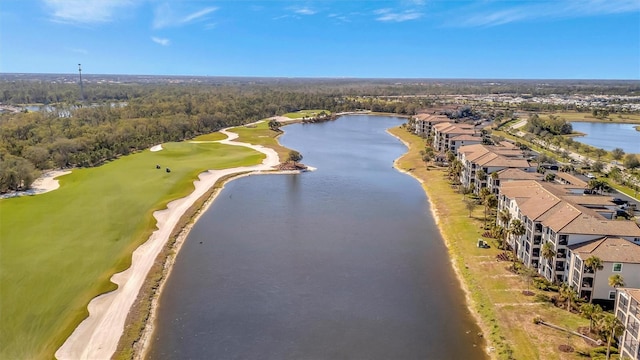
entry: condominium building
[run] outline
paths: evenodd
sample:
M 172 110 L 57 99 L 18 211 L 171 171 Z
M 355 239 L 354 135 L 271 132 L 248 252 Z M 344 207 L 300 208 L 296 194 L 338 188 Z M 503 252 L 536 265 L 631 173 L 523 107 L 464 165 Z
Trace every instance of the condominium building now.
M 613 275 L 619 275 L 623 278 L 625 286 L 640 287 L 640 245 L 618 237 L 610 237 L 609 236 L 568 246 L 569 252 L 567 258 L 566 282 L 576 290 L 580 297 L 587 300 L 593 295 L 593 299 L 615 300 L 616 294 L 616 289 L 609 285 L 609 278 Z M 602 260 L 602 270 L 594 270 L 586 266 L 585 261 L 592 256 L 597 257 Z
M 441 123 L 433 125 L 432 131 L 433 129 L 433 146 L 436 151 L 443 153 L 453 149 L 451 140 L 462 135 L 477 137 L 478 141 L 481 142 L 481 138 L 480 131 L 475 129 L 474 125 L 454 123 Z M 460 146 L 461 144 L 457 142 L 456 146 Z
M 413 130 L 415 134 L 420 135 L 426 137 L 433 135 L 433 126 L 440 123 L 450 123 L 454 122 L 447 117 L 443 115 L 425 114 L 417 114 L 414 118 L 414 128 Z
M 632 243 L 640 243 L 640 229 L 635 222 L 627 221 L 611 220 L 616 207 L 609 197 L 593 195 L 577 195 L 563 185 L 537 181 L 504 182 L 500 187 L 498 211 L 508 211 L 512 218 L 521 220 L 525 228 L 525 234 L 517 238 L 510 239 L 510 245 L 515 247 L 517 256 L 526 266 L 537 268 L 539 273 L 550 281 L 567 282 L 569 278 L 569 263 L 571 246 L 605 238 L 619 238 Z M 543 257 L 545 242 L 551 251 L 547 258 Z M 595 296 L 604 294 L 596 289 Z M 498 225 L 508 226 L 498 219 Z
M 525 171 L 519 168 L 507 168 L 502 170 L 492 173 L 487 181 L 487 186 L 492 193 L 498 195 L 499 193 L 500 184 L 508 182 L 530 180 L 536 180 L 541 181 L 544 179 L 544 175 L 537 172 Z
M 625 328 L 623 335 L 619 339 L 620 354 L 622 359 L 640 360 L 640 289 L 636 288 L 619 288 L 616 294 L 615 311 L 616 317 L 624 324 Z
M 492 173 L 501 171 L 507 169 L 519 169 L 525 172 L 534 172 L 537 167 L 528 161 L 524 152 L 514 145 L 508 142 L 504 142 L 498 145 L 488 145 L 478 144 L 462 146 L 458 150 L 457 156 L 463 166 L 463 168 L 460 178 L 462 186 L 468 187 L 472 187 L 475 193 L 479 193 L 480 189 L 489 185 L 494 179 L 490 178 Z

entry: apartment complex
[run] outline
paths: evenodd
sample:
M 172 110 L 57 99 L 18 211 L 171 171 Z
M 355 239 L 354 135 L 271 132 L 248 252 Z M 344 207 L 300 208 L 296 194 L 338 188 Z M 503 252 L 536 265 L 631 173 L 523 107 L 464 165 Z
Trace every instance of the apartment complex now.
M 569 254 L 567 261 L 568 267 L 566 273 L 568 277 L 567 283 L 575 289 L 581 298 L 588 299 L 593 292 L 593 298 L 615 300 L 617 290 L 609 285 L 609 277 L 613 275 L 620 275 L 624 280 L 625 284 L 640 287 L 640 245 L 618 237 L 607 237 L 597 239 L 568 246 Z M 603 263 L 602 269 L 596 272 L 585 265 L 585 261 L 591 256 L 595 256 L 601 259 Z
M 544 179 L 544 175 L 540 173 L 536 172 L 525 171 L 519 168 L 507 168 L 502 170 L 492 173 L 487 182 L 487 186 L 492 193 L 497 195 L 499 194 L 500 184 L 516 181 L 535 180 L 541 181 Z
M 531 172 L 535 172 L 536 166 L 532 164 L 527 160 L 524 152 L 513 144 L 507 142 L 503 142 L 497 145 L 486 145 L 480 144 L 468 145 L 460 147 L 457 152 L 458 160 L 463 164 L 463 170 L 460 177 L 461 184 L 465 187 L 473 187 L 475 193 L 479 193 L 480 189 L 487 186 L 490 182 L 496 194 L 499 186 L 500 180 L 490 176 L 492 173 L 499 172 L 508 169 L 518 169 L 526 173 Z
M 478 144 L 482 142 L 480 131 L 475 129 L 474 125 L 455 123 L 448 122 L 448 123 L 443 122 L 443 123 L 436 124 L 432 127 L 433 135 L 433 146 L 436 151 L 444 153 L 450 150 L 455 153 L 458 147 L 469 144 Z
M 521 181 L 502 183 L 500 189 L 498 211 L 508 211 L 513 219 L 520 219 L 525 227 L 525 234 L 516 239 L 510 239 L 510 245 L 515 247 L 517 256 L 526 266 L 537 268 L 539 273 L 549 280 L 568 283 L 570 279 L 583 296 L 598 298 L 606 300 L 610 299 L 608 291 L 599 290 L 600 280 L 595 283 L 591 279 L 591 287 L 587 287 L 589 275 L 585 273 L 584 258 L 590 251 L 599 251 L 616 244 L 618 251 L 632 250 L 635 254 L 640 243 L 640 229 L 635 222 L 612 220 L 616 205 L 607 197 L 592 195 L 577 195 L 564 185 L 527 180 Z M 544 258 L 542 248 L 546 242 L 552 250 L 552 255 Z M 622 258 L 608 258 L 612 268 L 614 263 L 623 263 Z M 632 285 L 637 277 L 630 276 L 628 285 L 640 287 L 640 283 Z M 637 264 L 629 267 L 632 271 L 640 260 L 635 258 L 630 263 Z M 623 247 L 619 240 L 625 241 L 633 247 Z M 578 271 L 578 278 L 573 282 L 574 269 Z M 503 223 L 498 219 L 499 225 L 509 226 Z
M 624 288 L 619 288 L 616 295 L 615 311 L 615 315 L 625 325 L 625 331 L 619 340 L 621 358 L 625 359 L 640 360 L 640 289 Z
M 452 121 L 447 117 L 443 115 L 423 114 L 419 114 L 414 117 L 414 128 L 413 130 L 415 134 L 420 135 L 426 137 L 433 135 L 433 126 L 440 123 L 451 123 Z

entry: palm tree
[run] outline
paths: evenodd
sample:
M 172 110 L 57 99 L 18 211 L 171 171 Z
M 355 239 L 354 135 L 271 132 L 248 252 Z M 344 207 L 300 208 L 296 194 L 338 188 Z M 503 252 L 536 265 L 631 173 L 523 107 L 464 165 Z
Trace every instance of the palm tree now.
M 592 270 L 594 274 L 593 276 L 593 280 L 592 289 L 590 296 L 589 303 L 592 303 L 593 298 L 595 290 L 595 284 L 597 271 L 602 270 L 603 268 L 603 260 L 596 256 L 591 256 L 585 260 L 584 265 L 588 268 Z
M 608 280 L 610 286 L 616 288 L 625 286 L 623 277 L 622 276 L 618 274 L 614 274 L 609 277 Z
M 566 300 L 567 304 L 567 311 L 571 311 L 571 304 L 577 297 L 577 293 L 575 289 L 574 290 L 571 286 L 564 284 L 559 289 L 560 296 Z
M 493 194 L 488 194 L 488 195 L 484 197 L 483 203 L 484 207 L 484 217 L 485 229 L 486 227 L 487 220 L 488 214 L 488 209 L 496 207 L 498 202 L 497 197 Z M 483 190 L 485 189 L 487 188 L 483 188 Z
M 511 221 L 508 232 L 513 236 L 513 243 L 512 247 L 513 255 L 513 268 L 515 271 L 515 266 L 517 259 L 517 247 L 518 241 L 522 235 L 526 234 L 526 230 L 524 224 L 519 219 L 515 219 Z
M 589 333 L 591 333 L 593 329 L 593 325 L 595 320 L 599 317 L 602 312 L 602 308 L 598 305 L 586 303 L 580 307 L 580 312 L 581 316 L 589 320 Z
M 598 319 L 598 326 L 601 334 L 605 336 L 607 340 L 607 345 L 606 360 L 610 359 L 610 353 L 611 343 L 613 339 L 620 336 L 624 332 L 625 328 L 623 323 L 613 314 L 609 313 L 606 313 Z
M 487 176 L 486 172 L 483 169 L 479 169 L 476 173 L 476 177 L 481 185 L 483 181 L 485 181 Z
M 502 225 L 506 227 L 509 223 L 511 219 L 511 214 L 508 209 L 503 209 L 498 215 L 499 220 L 501 221 Z
M 542 247 L 541 250 L 541 254 L 543 258 L 550 262 L 552 261 L 556 254 L 556 252 L 551 242 L 545 242 Z

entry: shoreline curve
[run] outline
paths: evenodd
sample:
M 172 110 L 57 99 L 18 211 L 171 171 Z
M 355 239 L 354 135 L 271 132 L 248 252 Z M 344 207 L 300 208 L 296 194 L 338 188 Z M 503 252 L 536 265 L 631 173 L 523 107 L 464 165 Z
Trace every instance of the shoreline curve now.
M 276 150 L 259 145 L 233 141 L 240 136 L 236 133 L 230 132 L 228 127 L 219 131 L 228 137 L 217 142 L 228 145 L 248 147 L 266 155 L 262 163 L 257 165 L 216 170 L 203 171 L 194 182 L 194 191 L 185 197 L 169 202 L 166 209 L 155 211 L 153 215 L 157 222 L 156 229 L 146 241 L 134 250 L 130 267 L 123 271 L 112 275 L 110 280 L 118 286 L 114 291 L 96 296 L 88 303 L 89 316 L 83 320 L 55 353 L 56 359 L 104 359 L 111 358 L 117 349 L 118 344 L 123 333 L 129 311 L 138 297 L 139 292 L 159 254 L 165 246 L 183 214 L 221 179 L 236 174 L 236 178 L 253 174 L 296 173 L 294 172 L 276 172 L 271 170 L 280 163 Z M 210 205 L 219 191 L 217 191 L 206 204 Z M 260 123 L 262 120 L 251 124 Z
M 387 128 L 386 132 L 390 135 L 397 139 L 407 147 L 407 152 L 394 160 L 393 167 L 398 171 L 414 178 L 420 183 L 427 198 L 431 212 L 446 247 L 451 256 L 453 249 L 452 251 L 451 241 L 447 239 L 442 229 L 438 210 L 433 202 L 431 201 L 427 187 L 424 181 L 410 172 L 400 168 L 397 162 L 410 151 L 411 147 L 409 143 L 408 143 L 398 136 L 392 133 Z M 483 333 L 487 333 L 487 330 L 482 319 L 475 309 L 476 305 L 475 301 L 472 299 L 471 292 L 468 287 L 460 270 L 459 266 L 454 260 L 452 256 L 449 257 L 450 262 L 456 276 L 460 288 L 465 295 L 465 304 L 467 309 Z M 485 336 L 485 346 L 484 351 L 487 356 L 491 357 L 491 345 Z

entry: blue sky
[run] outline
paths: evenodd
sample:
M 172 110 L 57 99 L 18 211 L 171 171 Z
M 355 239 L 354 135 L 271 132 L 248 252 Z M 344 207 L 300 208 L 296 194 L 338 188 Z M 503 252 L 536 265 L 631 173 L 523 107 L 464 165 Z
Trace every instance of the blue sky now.
M 83 73 L 96 74 L 324 77 L 447 78 L 636 79 L 640 79 L 640 0 L 505 0 L 291 1 L 127 0 L 3 0 L 0 4 L 0 72 L 61 73 L 76 73 L 78 63 L 82 63 Z

